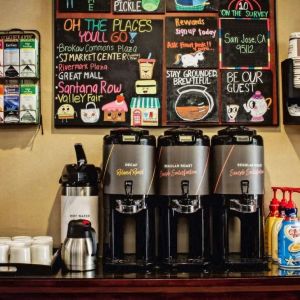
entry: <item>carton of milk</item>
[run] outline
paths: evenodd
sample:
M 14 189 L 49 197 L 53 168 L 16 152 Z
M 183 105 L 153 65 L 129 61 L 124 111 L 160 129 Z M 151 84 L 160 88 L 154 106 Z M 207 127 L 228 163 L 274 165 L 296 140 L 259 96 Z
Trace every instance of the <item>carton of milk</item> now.
M 38 62 L 37 55 L 37 40 L 35 39 L 21 39 L 20 42 L 20 77 L 36 77 L 37 71 L 37 60 Z
M 20 123 L 37 123 L 38 121 L 38 112 L 39 108 L 38 101 L 38 86 L 34 84 L 22 84 L 20 87 Z

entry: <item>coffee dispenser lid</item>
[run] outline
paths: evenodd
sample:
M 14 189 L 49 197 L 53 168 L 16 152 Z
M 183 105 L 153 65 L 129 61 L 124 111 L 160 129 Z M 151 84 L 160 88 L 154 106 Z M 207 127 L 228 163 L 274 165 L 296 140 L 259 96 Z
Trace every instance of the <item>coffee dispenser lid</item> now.
M 65 166 L 62 172 L 62 175 L 60 179 L 60 183 L 64 185 L 79 186 L 83 185 L 94 186 L 98 185 L 99 179 L 100 169 L 91 164 L 87 164 L 85 154 L 83 148 L 81 144 L 75 144 L 75 148 L 77 160 L 77 164 L 69 164 Z
M 218 130 L 218 135 L 234 136 L 237 135 L 245 135 L 252 136 L 256 135 L 256 130 L 252 130 L 244 126 L 230 126 L 226 128 L 219 131 Z
M 136 128 L 120 128 L 116 129 L 113 129 L 110 131 L 110 135 L 137 135 L 142 136 L 149 135 L 149 131 L 144 129 Z
M 94 230 L 91 226 L 91 222 L 87 220 L 83 219 L 80 219 L 76 220 L 71 220 L 68 225 L 67 239 L 68 238 L 92 238 L 92 233 Z
M 203 135 L 203 131 L 198 129 L 188 128 L 173 128 L 175 129 L 166 130 L 164 133 L 165 136 L 169 136 L 188 135 L 192 135 L 196 137 L 202 137 Z

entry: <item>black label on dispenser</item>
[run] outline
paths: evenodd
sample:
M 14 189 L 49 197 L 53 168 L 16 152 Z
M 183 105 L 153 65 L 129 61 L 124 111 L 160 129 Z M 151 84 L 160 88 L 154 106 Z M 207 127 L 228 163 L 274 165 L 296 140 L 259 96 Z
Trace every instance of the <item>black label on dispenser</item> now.
M 132 195 L 155 195 L 154 184 L 155 160 L 155 147 L 144 145 L 106 145 L 104 148 L 104 166 L 103 164 L 104 172 L 103 178 L 104 184 L 104 194 L 112 194 L 125 195 L 125 181 L 132 181 Z
M 193 196 L 198 195 L 209 195 L 209 176 L 208 171 L 209 147 L 205 146 L 173 146 L 171 147 L 161 147 L 159 155 L 159 165 L 158 169 L 159 183 L 159 194 L 162 195 L 169 196 L 182 195 L 182 181 L 184 180 L 189 182 L 189 195 Z
M 241 187 L 241 181 L 245 180 L 249 180 L 249 194 L 264 194 L 264 160 L 263 147 L 254 145 L 220 145 L 213 147 L 214 166 L 213 173 L 213 193 L 218 194 L 242 194 Z

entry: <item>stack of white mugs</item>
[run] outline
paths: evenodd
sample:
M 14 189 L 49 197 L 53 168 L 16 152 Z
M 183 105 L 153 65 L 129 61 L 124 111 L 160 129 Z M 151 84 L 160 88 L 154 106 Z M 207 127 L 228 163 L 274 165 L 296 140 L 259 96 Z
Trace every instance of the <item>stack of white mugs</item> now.
M 51 265 L 52 256 L 53 252 L 53 238 L 50 236 L 37 236 L 33 237 L 29 236 L 15 236 L 13 237 L 0 237 L 0 264 L 30 264 L 47 265 Z

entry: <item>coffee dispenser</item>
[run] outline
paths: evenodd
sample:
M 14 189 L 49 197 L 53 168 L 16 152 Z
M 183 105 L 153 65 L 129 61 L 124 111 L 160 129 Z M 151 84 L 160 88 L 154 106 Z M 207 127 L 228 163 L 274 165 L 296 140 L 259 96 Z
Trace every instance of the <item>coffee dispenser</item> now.
M 105 230 L 104 237 L 104 266 L 107 269 L 131 270 L 148 269 L 153 265 L 155 256 L 155 212 L 154 199 L 155 189 L 154 185 L 156 138 L 151 136 L 147 130 L 135 129 L 117 129 L 111 131 L 110 135 L 104 136 L 103 169 L 104 212 L 105 216 L 104 225 Z M 128 221 L 134 224 L 135 229 L 132 230 L 130 238 L 135 239 L 135 251 L 125 251 L 125 228 Z
M 257 135 L 255 130 L 250 130 L 244 127 L 229 127 L 218 132 L 218 135 L 212 137 L 212 185 L 214 198 L 212 199 L 213 207 L 213 256 L 217 263 L 222 265 L 226 268 L 249 269 L 251 266 L 257 269 L 265 266 L 264 243 L 263 212 L 264 178 L 264 153 L 263 140 L 261 136 Z M 237 244 L 235 249 L 229 245 L 232 244 L 232 235 L 239 235 L 240 250 Z M 232 225 L 240 223 L 240 228 Z
M 209 195 L 209 178 L 208 169 L 209 163 L 210 141 L 208 137 L 203 135 L 202 131 L 186 128 L 181 129 L 175 129 L 166 131 L 158 140 L 158 166 L 159 208 L 159 259 L 162 266 L 169 268 L 184 269 L 188 270 L 196 267 L 198 269 L 206 266 L 209 253 L 209 238 L 208 234 L 209 218 L 209 210 L 206 204 L 205 196 Z M 187 232 L 187 250 L 183 254 L 179 249 L 179 232 L 184 231 L 179 227 L 183 225 Z
M 87 164 L 85 153 L 81 144 L 74 144 L 77 160 L 77 164 L 67 164 L 64 168 L 60 180 L 62 186 L 61 195 L 61 243 L 63 243 L 67 235 L 69 221 L 76 219 L 86 219 L 90 221 L 96 232 L 96 241 L 98 244 L 99 232 L 98 212 L 99 202 L 99 193 L 100 169 L 91 164 Z

